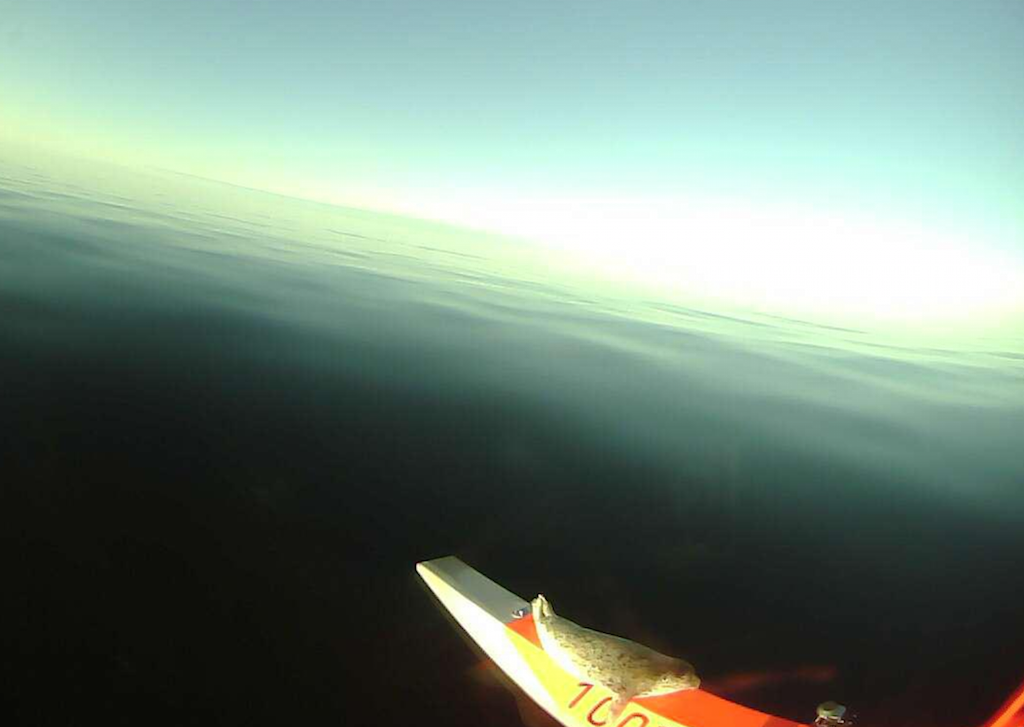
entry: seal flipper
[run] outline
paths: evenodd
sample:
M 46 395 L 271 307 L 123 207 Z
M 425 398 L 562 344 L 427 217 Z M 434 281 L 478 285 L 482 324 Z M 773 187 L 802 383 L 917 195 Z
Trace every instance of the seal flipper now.
M 605 722 L 606 727 L 612 727 L 615 725 L 635 694 L 631 693 L 616 693 L 614 699 L 608 704 L 608 716 Z

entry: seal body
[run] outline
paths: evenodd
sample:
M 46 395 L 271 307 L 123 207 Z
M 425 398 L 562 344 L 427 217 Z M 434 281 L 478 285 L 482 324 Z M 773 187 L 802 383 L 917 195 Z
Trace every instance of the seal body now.
M 699 687 L 700 680 L 691 665 L 683 660 L 668 656 L 626 639 L 585 628 L 555 614 L 544 595 L 539 595 L 530 604 L 539 639 L 546 653 L 563 669 L 578 678 L 602 685 L 616 695 L 610 706 L 610 718 L 615 720 L 632 697 L 651 696 Z

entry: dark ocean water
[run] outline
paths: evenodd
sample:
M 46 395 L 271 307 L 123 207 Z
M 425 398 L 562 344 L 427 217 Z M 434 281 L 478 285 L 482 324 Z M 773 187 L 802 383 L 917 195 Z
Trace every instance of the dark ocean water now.
M 1024 676 L 1024 348 L 1011 337 L 958 350 L 904 346 L 862 332 L 670 304 L 567 280 L 513 243 L 418 222 L 318 205 L 166 174 L 135 174 L 79 163 L 0 160 L 0 443 L 4 593 L 0 682 L 17 724 L 252 724 L 523 725 L 516 699 L 489 675 L 416 580 L 414 562 L 453 553 L 526 598 L 542 590 L 568 618 L 686 657 L 709 684 L 738 701 L 803 720 L 826 698 L 850 704 L 864 725 L 973 725 L 985 718 Z M 754 686 L 739 691 L 735 677 L 752 675 Z

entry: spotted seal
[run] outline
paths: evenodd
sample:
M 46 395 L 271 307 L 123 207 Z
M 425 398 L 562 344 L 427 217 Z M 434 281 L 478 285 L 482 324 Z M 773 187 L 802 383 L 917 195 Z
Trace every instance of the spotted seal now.
M 680 659 L 664 655 L 649 648 L 623 638 L 587 629 L 555 614 L 547 599 L 539 594 L 530 604 L 539 639 L 546 653 L 563 669 L 576 677 L 605 687 L 615 695 L 609 707 L 608 723 L 612 725 L 632 698 L 664 694 L 677 691 L 697 688 L 701 681 L 690 664 Z

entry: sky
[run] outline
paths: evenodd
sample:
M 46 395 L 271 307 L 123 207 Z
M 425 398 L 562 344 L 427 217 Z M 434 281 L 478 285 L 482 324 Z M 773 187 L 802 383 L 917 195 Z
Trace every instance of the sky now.
M 27 148 L 51 148 L 127 164 L 166 168 L 291 195 L 406 214 L 523 236 L 556 246 L 596 273 L 757 307 L 905 319 L 1024 320 L 1024 126 L 1024 4 L 1018 0 L 835 1 L 689 0 L 620 2 L 439 0 L 0 0 L 0 134 Z

